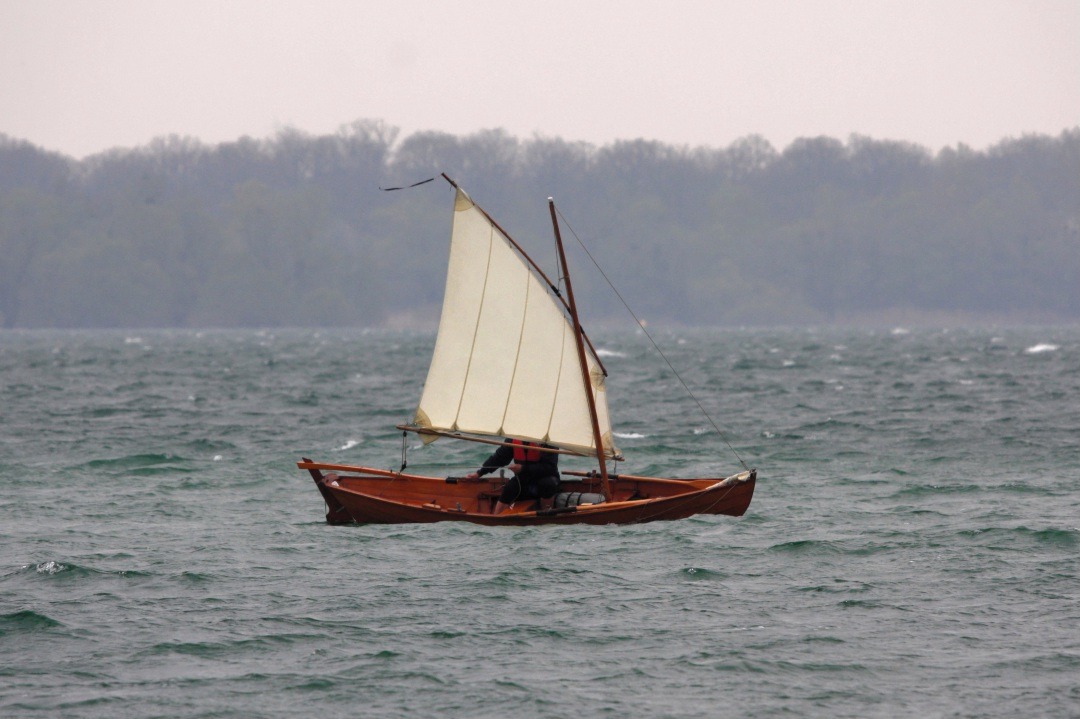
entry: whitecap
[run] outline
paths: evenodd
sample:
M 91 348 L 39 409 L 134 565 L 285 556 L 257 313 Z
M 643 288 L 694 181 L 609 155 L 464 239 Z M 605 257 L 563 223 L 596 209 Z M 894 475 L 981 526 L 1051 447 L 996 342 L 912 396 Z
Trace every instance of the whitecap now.
M 647 436 L 639 433 L 629 432 L 624 433 L 622 432 L 615 432 L 614 434 L 617 438 L 624 439 L 642 439 Z
M 890 334 L 896 336 L 900 336 L 910 334 L 910 330 L 906 328 L 902 327 L 896 327 L 891 330 Z
M 1055 351 L 1059 349 L 1058 345 L 1046 343 L 1039 343 L 1024 350 L 1024 354 L 1037 354 Z
M 359 444 L 359 440 L 348 440 L 343 446 L 339 447 L 337 451 L 345 451 L 351 449 Z
M 623 352 L 600 348 L 596 350 L 597 356 L 601 358 L 609 357 L 613 357 L 618 358 L 626 357 L 626 354 Z

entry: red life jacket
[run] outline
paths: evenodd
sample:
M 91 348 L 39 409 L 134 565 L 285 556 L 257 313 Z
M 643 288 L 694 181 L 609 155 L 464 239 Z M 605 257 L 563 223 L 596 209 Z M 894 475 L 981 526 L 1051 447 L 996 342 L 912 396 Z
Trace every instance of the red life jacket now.
M 513 457 L 516 462 L 538 462 L 541 457 L 541 451 L 533 448 L 539 446 L 538 444 L 515 439 L 511 439 L 513 447 Z

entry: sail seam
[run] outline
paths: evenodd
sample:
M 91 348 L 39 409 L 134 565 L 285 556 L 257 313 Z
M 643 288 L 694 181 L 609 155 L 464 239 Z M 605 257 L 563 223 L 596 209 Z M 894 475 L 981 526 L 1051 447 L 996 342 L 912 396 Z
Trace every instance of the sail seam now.
M 529 298 L 531 285 L 527 276 L 524 283 L 525 289 L 525 293 L 522 316 L 520 322 L 514 361 L 510 382 L 506 397 L 500 425 L 500 434 L 505 434 L 504 430 L 506 419 L 514 393 L 521 356 L 524 334 L 526 323 L 529 313 Z M 525 267 L 527 274 L 529 268 Z
M 566 332 L 569 326 L 565 321 L 562 326 L 562 336 L 560 344 L 560 354 L 558 366 L 559 370 L 556 377 L 555 391 L 554 391 L 550 407 L 551 407 L 546 428 L 546 439 L 552 442 L 551 431 L 552 423 L 554 420 L 556 405 L 558 404 L 559 393 L 561 388 L 561 382 L 563 375 L 563 368 L 565 364 L 566 344 Z
M 484 282 L 484 286 L 482 291 L 473 329 L 469 358 L 466 367 L 465 376 L 455 412 L 453 429 L 459 429 L 459 422 L 462 404 L 470 382 L 472 363 L 475 353 L 480 324 L 487 298 L 488 281 L 491 274 L 492 246 L 495 229 L 489 226 L 489 233 L 488 249 Z

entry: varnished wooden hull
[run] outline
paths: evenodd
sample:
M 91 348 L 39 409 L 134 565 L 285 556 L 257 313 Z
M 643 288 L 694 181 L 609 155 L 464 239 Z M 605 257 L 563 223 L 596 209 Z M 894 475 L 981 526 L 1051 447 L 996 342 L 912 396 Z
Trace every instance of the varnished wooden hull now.
M 420 523 L 446 521 L 464 521 L 478 524 L 520 526 L 546 524 L 632 524 L 652 521 L 681 519 L 698 514 L 721 514 L 741 516 L 749 506 L 756 482 L 756 472 L 752 471 L 729 477 L 681 480 L 619 475 L 612 481 L 613 501 L 560 509 L 550 508 L 546 503 L 526 502 L 500 514 L 492 513 L 503 480 L 488 477 L 477 480 L 427 477 L 357 466 L 314 463 L 306 459 L 297 466 L 309 471 L 327 505 L 327 522 L 334 524 L 357 523 Z M 563 491 L 596 492 L 600 481 L 594 477 L 564 475 Z

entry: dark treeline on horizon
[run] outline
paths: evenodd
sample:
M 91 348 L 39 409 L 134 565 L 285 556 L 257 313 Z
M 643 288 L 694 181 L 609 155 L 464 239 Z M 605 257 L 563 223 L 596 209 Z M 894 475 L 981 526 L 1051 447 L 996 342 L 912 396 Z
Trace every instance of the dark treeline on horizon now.
M 496 130 L 462 137 L 428 131 L 404 137 L 382 122 L 364 121 L 323 137 L 286 130 L 273 138 L 208 145 L 174 136 L 139 148 L 108 151 L 79 161 L 0 135 L 0 326 L 13 328 L 368 326 L 432 325 L 437 319 L 447 257 L 452 195 L 443 180 L 403 192 L 378 190 L 447 172 L 556 277 L 546 197 L 555 196 L 571 246 L 577 233 L 636 312 L 651 322 L 709 326 L 890 322 L 898 318 L 1066 322 L 1080 321 L 1080 129 L 1003 141 L 982 152 L 960 146 L 935 153 L 914 144 L 857 137 L 798 139 L 782 151 L 754 135 L 721 149 L 676 147 L 646 140 L 598 146 L 544 138 L 522 140 Z M 620 319 L 625 312 L 580 251 L 572 257 L 577 292 L 588 322 Z

